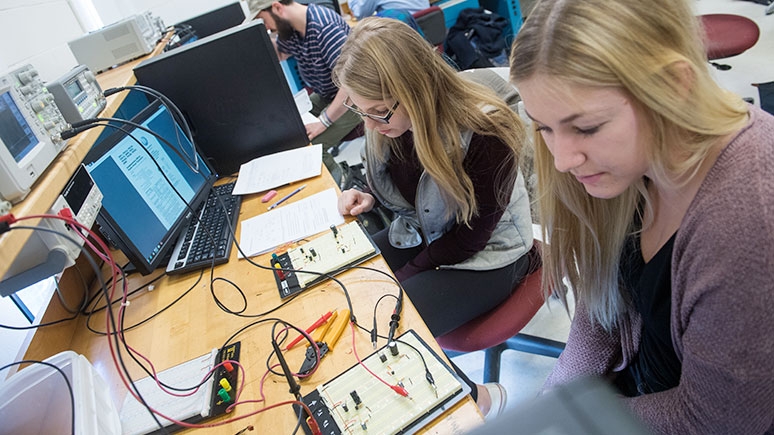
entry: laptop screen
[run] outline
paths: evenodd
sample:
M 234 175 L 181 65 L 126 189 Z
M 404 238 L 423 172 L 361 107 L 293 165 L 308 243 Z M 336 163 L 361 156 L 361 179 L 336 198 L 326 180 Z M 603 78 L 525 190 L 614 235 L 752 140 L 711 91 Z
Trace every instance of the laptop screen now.
M 140 128 L 127 125 L 116 125 L 118 129 L 93 146 L 83 163 L 103 194 L 103 203 L 98 219 L 103 231 L 127 256 L 136 269 L 145 274 L 149 273 L 161 264 L 164 256 L 174 244 L 182 227 L 190 220 L 193 211 L 208 194 L 215 176 L 172 117 L 165 106 L 155 102 L 139 113 L 132 121 L 166 139 L 167 145 L 155 135 Z

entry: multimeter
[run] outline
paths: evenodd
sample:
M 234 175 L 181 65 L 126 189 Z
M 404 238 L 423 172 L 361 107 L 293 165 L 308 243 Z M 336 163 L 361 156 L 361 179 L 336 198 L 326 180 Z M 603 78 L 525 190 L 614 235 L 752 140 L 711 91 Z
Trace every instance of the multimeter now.
M 85 65 L 79 65 L 60 78 L 46 84 L 49 93 L 53 95 L 56 104 L 66 121 L 71 124 L 98 116 L 106 106 L 106 99 L 99 84 L 94 75 Z

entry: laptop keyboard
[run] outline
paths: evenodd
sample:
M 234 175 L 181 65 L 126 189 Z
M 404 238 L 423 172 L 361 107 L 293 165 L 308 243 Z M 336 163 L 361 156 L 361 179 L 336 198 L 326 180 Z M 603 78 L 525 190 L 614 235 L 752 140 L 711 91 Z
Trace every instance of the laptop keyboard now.
M 200 219 L 192 218 L 187 228 L 183 230 L 167 267 L 167 273 L 174 274 L 202 268 L 227 262 L 230 254 L 233 240 L 232 230 L 235 230 L 241 204 L 241 196 L 235 196 L 231 194 L 236 182 L 213 186 L 206 201 L 202 203 L 196 212 Z M 218 200 L 218 195 L 222 199 L 222 203 Z

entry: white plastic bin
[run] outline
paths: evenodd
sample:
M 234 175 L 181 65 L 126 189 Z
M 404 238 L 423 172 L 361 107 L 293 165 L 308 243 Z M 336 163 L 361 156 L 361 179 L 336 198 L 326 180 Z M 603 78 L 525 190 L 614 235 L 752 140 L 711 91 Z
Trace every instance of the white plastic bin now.
M 72 412 L 70 395 L 65 382 L 60 373 L 47 365 L 33 364 L 16 373 L 7 380 L 0 389 L 0 397 L 4 398 L 0 406 L 0 435 L 35 434 L 70 434 Z M 105 382 L 85 357 L 72 351 L 64 351 L 45 360 L 61 369 L 70 381 L 75 401 L 75 435 L 120 435 L 121 429 L 118 411 L 111 400 Z

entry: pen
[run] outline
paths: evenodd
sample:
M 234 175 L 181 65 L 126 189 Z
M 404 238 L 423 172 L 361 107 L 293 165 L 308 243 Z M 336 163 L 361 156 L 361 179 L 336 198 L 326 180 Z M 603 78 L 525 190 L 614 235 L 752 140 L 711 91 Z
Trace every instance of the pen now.
M 304 331 L 309 334 L 324 323 L 334 314 L 331 310 L 322 316 Z M 285 350 L 289 350 L 296 344 L 305 337 L 301 334 L 292 341 L 286 346 Z
M 287 200 L 291 197 L 299 192 L 306 187 L 306 185 L 302 185 L 296 189 L 279 200 L 275 203 L 268 207 L 268 211 L 273 209 Z

